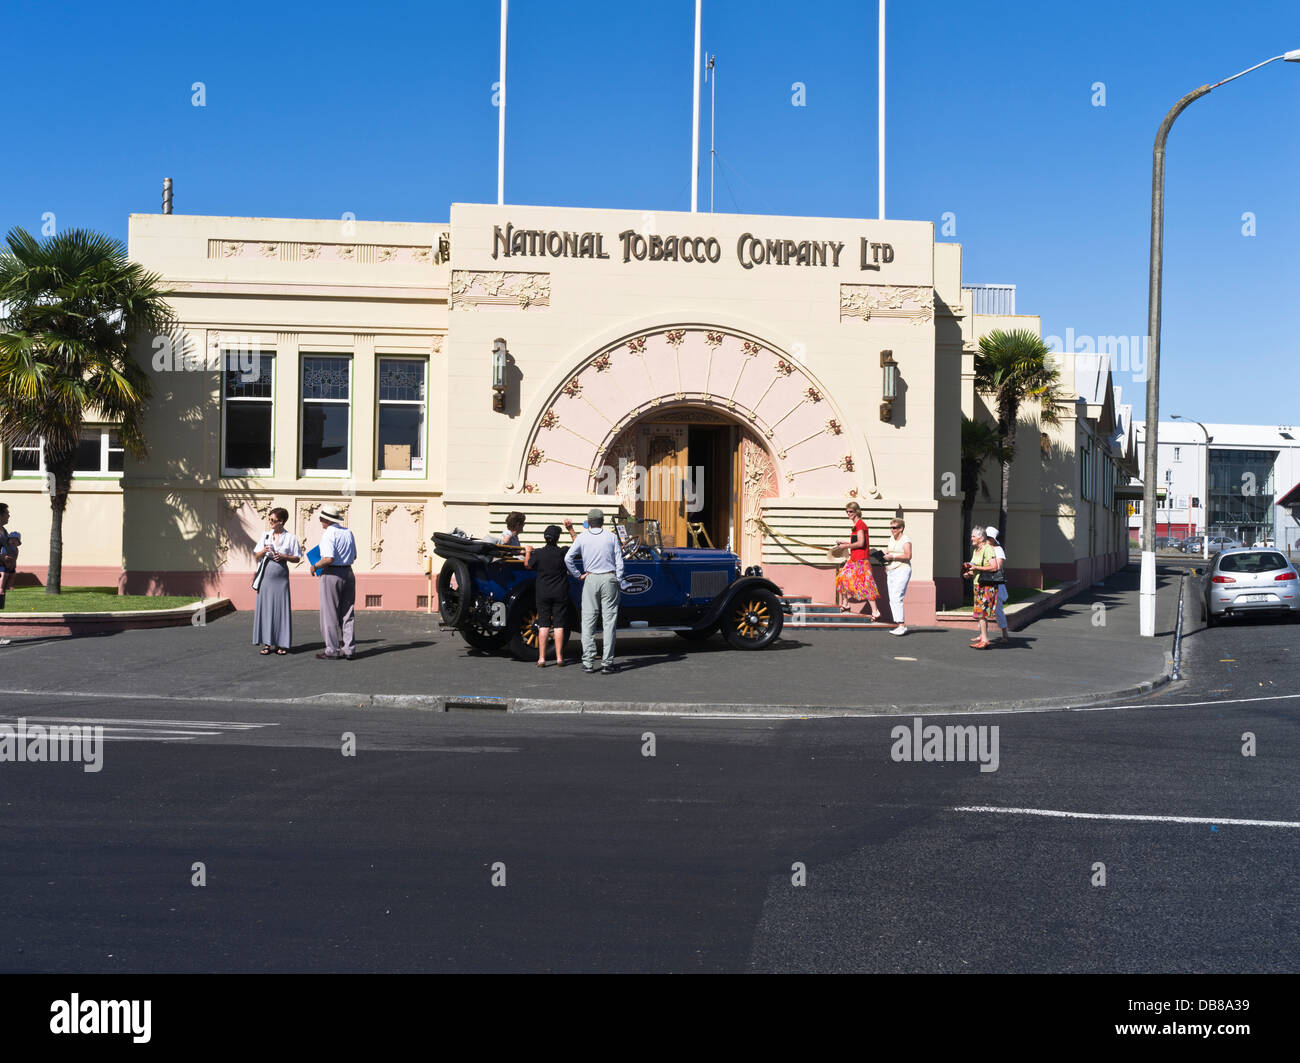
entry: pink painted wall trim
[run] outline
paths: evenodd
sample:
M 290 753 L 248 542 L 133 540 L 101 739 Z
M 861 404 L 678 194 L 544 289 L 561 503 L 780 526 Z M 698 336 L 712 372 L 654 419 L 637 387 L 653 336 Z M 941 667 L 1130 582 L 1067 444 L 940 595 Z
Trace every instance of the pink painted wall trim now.
M 194 594 L 215 595 L 229 598 L 236 609 L 254 609 L 257 594 L 251 588 L 252 572 L 210 574 L 206 573 L 154 571 L 125 573 L 123 593 L 181 595 Z M 356 578 L 357 609 L 365 609 L 366 596 L 380 595 L 382 600 L 381 609 L 411 611 L 424 608 L 417 601 L 418 596 L 428 594 L 428 578 L 422 574 L 387 574 L 371 572 L 358 574 Z M 319 593 L 317 579 L 304 571 L 290 575 L 290 596 L 294 609 L 311 609 L 317 606 Z
M 75 586 L 88 586 L 109 587 L 120 586 L 122 571 L 120 567 L 112 566 L 89 566 L 64 564 L 61 570 L 61 583 L 64 588 Z M 45 586 L 48 578 L 48 565 L 25 567 L 20 558 L 18 571 L 16 575 L 15 586 Z

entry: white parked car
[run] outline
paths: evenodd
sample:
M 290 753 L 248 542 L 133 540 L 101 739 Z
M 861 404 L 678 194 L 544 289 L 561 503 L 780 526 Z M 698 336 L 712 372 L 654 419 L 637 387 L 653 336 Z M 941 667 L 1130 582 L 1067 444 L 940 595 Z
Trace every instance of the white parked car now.
M 1243 548 L 1223 551 L 1217 555 L 1208 575 L 1205 600 L 1207 627 L 1228 617 L 1257 613 L 1272 613 L 1300 620 L 1300 574 L 1281 552 L 1274 549 Z

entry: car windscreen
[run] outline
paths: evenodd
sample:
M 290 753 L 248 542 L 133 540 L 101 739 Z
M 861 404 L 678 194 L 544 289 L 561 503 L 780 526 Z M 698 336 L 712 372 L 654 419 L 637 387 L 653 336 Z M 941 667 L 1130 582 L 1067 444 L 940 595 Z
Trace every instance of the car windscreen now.
M 1219 571 L 1243 573 L 1247 574 L 1280 570 L 1288 567 L 1288 563 L 1281 553 L 1272 551 L 1255 552 L 1224 555 L 1219 562 Z

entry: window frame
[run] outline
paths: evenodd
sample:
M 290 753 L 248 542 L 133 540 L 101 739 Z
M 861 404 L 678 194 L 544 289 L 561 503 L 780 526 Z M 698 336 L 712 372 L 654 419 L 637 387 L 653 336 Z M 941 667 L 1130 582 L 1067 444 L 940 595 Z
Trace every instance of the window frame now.
M 389 355 L 376 353 L 375 358 L 375 411 L 373 440 L 374 468 L 376 479 L 426 479 L 428 474 L 429 402 L 429 358 L 417 355 Z M 420 431 L 421 459 L 424 468 L 417 470 L 385 470 L 381 468 L 382 454 L 380 447 L 380 423 L 382 410 L 385 405 L 401 407 L 418 407 L 421 415 Z M 424 400 L 384 400 L 380 398 L 380 380 L 381 366 L 383 361 L 398 361 L 417 362 L 422 366 Z
M 271 396 L 267 398 L 239 396 L 233 397 L 227 396 L 225 385 L 229 357 L 243 352 L 223 348 L 220 352 L 218 383 L 221 406 L 220 466 L 222 477 L 273 477 L 276 457 L 275 436 L 278 377 L 276 366 L 276 351 L 259 350 L 252 353 L 258 360 L 265 359 L 270 363 L 271 377 Z M 255 404 L 268 405 L 271 412 L 270 431 L 269 466 L 265 468 L 239 468 L 226 465 L 228 433 L 228 409 L 231 402 L 242 404 Z
M 47 476 L 48 470 L 45 461 L 44 440 L 42 436 L 36 446 L 8 447 L 8 478 L 15 480 L 42 480 Z M 73 480 L 122 480 L 125 470 L 109 470 L 108 465 L 108 454 L 113 450 L 122 452 L 125 464 L 125 447 L 110 448 L 109 443 L 111 432 L 120 431 L 120 425 L 93 422 L 81 425 L 81 432 L 99 432 L 99 468 L 95 470 L 73 470 Z M 13 466 L 13 451 L 18 450 L 33 450 L 37 451 L 39 467 L 35 470 L 16 470 Z
M 354 399 L 356 386 L 354 353 L 331 349 L 327 350 L 300 350 L 299 356 L 297 388 L 298 428 L 297 464 L 299 478 L 351 480 L 354 460 Z M 345 405 L 348 411 L 346 436 L 348 451 L 346 468 L 320 470 L 307 468 L 305 464 L 305 412 L 308 403 L 324 405 Z M 348 375 L 348 396 L 347 400 L 331 399 L 309 399 L 305 397 L 304 377 L 307 359 L 338 359 L 346 362 Z

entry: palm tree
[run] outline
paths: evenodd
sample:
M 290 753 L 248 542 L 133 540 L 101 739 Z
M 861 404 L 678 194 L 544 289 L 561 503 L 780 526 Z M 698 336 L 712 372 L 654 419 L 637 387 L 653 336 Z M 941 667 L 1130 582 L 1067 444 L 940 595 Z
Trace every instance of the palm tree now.
M 1002 469 L 999 514 L 999 526 L 1004 536 L 1008 529 L 1007 504 L 1019 413 L 1022 405 L 1031 403 L 1038 408 L 1040 423 L 1051 425 L 1060 423 L 1056 405 L 1062 398 L 1060 373 L 1048 358 L 1051 353 L 1037 333 L 1028 330 L 1004 331 L 996 330 L 981 338 L 975 360 L 975 389 L 992 399 L 1002 448 L 1001 461 Z
M 980 483 L 980 473 L 985 462 L 990 459 L 1001 462 L 1003 455 L 1002 442 L 997 428 L 990 423 L 970 418 L 963 414 L 961 426 L 961 487 L 963 495 L 962 512 L 958 557 L 964 557 L 969 530 L 972 526 L 974 504 Z
M 73 230 L 41 240 L 18 227 L 8 233 L 0 253 L 0 444 L 33 446 L 43 439 L 52 515 L 46 594 L 61 594 L 62 528 L 82 424 L 88 413 L 116 424 L 125 450 L 138 458 L 146 454 L 140 421 L 150 392 L 148 377 L 129 352 L 132 341 L 142 333 L 168 334 L 175 323 L 158 276 L 129 261 L 123 243 L 90 230 Z

